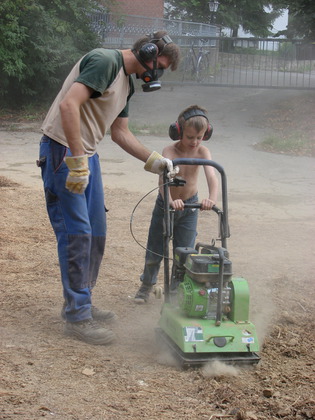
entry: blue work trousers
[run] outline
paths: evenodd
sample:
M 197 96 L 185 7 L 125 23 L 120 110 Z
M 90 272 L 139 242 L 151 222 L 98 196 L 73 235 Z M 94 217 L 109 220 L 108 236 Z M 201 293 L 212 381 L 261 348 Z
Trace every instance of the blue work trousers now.
M 56 236 L 58 253 L 64 297 L 66 304 L 66 319 L 71 322 L 77 322 L 91 317 L 91 292 L 96 283 L 100 265 L 104 254 L 106 235 L 106 213 L 103 188 L 99 158 L 97 153 L 88 159 L 90 173 L 88 186 L 83 194 L 72 193 L 65 188 L 66 179 L 69 171 L 64 161 L 65 156 L 71 156 L 70 149 L 43 135 L 40 144 L 40 154 L 38 164 L 41 168 L 45 194 L 47 211 Z
M 163 252 L 164 210 L 164 201 L 161 195 L 159 193 L 153 211 L 149 231 L 147 245 L 147 249 L 145 257 L 145 263 L 143 272 L 140 277 L 140 279 L 144 284 L 151 285 L 156 284 L 161 262 L 163 258 Z M 198 210 L 189 208 L 181 211 L 175 211 L 174 215 L 173 232 L 173 250 L 178 247 L 190 247 L 194 248 L 197 232 Z M 192 197 L 184 201 L 184 203 L 194 203 L 198 202 L 198 197 L 197 194 Z

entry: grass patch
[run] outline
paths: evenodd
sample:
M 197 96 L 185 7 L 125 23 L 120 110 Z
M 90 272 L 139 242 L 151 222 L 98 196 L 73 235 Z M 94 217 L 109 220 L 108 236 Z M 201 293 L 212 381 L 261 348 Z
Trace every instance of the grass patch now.
M 0 176 L 0 188 L 7 187 L 14 187 L 19 185 L 19 184 L 3 176 Z
M 292 97 L 280 102 L 264 115 L 260 115 L 255 122 L 255 126 L 272 129 L 274 132 L 261 142 L 255 145 L 255 149 L 269 152 L 301 156 L 315 157 L 315 131 L 314 120 L 315 96 L 313 92 L 309 92 L 298 95 L 293 95 Z
M 18 123 L 29 123 L 41 121 L 43 120 L 49 108 L 47 105 L 47 107 L 41 106 L 42 107 L 35 106 L 30 104 L 30 105 L 24 107 L 20 109 L 14 109 L 0 108 L 0 126 L 4 126 L 8 127 L 13 126 Z
M 315 148 L 314 141 L 307 137 L 296 134 L 294 135 L 292 134 L 288 136 L 272 135 L 268 137 L 263 141 L 255 145 L 255 149 L 270 152 L 282 154 L 302 156 L 306 156 L 315 157 Z
M 2 127 L 9 131 L 17 131 L 20 124 L 29 124 L 43 121 L 46 115 L 49 108 L 49 104 L 47 107 L 38 107 L 30 105 L 29 106 L 16 110 L 0 108 L 0 127 Z M 133 121 L 129 120 L 129 128 L 131 132 L 135 135 L 148 135 L 166 137 L 168 136 L 169 125 L 165 124 L 161 124 L 151 125 L 138 123 Z
M 169 125 L 163 124 L 149 125 L 136 123 L 129 120 L 129 128 L 132 133 L 137 136 L 142 135 L 151 135 L 156 136 L 167 137 L 168 135 Z

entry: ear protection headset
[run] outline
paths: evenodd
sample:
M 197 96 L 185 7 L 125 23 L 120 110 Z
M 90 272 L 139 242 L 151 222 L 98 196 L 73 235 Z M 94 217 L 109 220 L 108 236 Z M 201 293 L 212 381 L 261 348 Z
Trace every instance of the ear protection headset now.
M 183 116 L 184 120 L 186 121 L 191 118 L 197 116 L 201 116 L 205 118 L 206 118 L 207 122 L 208 122 L 206 131 L 202 140 L 208 140 L 210 139 L 213 132 L 213 128 L 208 119 L 205 113 L 199 109 L 194 108 L 184 113 Z M 178 122 L 177 120 L 176 122 L 171 124 L 169 128 L 169 135 L 172 140 L 178 140 L 182 138 L 183 132 L 182 128 Z
M 139 57 L 145 62 L 149 62 L 156 58 L 157 58 L 157 56 L 161 54 L 163 50 L 166 45 L 173 42 L 171 38 L 167 35 L 164 36 L 160 38 L 154 38 L 154 35 L 148 35 L 148 38 L 150 38 L 150 41 L 142 46 L 139 51 Z M 164 42 L 163 43 L 162 48 L 157 45 L 160 41 Z
M 151 38 L 150 42 L 143 45 L 138 52 L 134 49 L 132 51 L 137 59 L 146 70 L 140 77 L 145 83 L 142 86 L 144 92 L 154 91 L 160 89 L 162 83 L 157 79 L 163 75 L 163 69 L 157 69 L 157 58 L 162 52 L 165 46 L 166 45 L 173 42 L 169 36 L 166 35 L 161 38 L 156 38 L 149 36 Z M 157 44 L 159 41 L 163 41 L 163 47 L 160 49 Z M 153 61 L 153 70 L 146 64 Z
M 146 63 L 151 61 L 156 58 L 159 54 L 159 50 L 158 46 L 154 43 L 152 42 L 150 42 L 145 44 L 140 48 L 139 53 L 139 57 Z

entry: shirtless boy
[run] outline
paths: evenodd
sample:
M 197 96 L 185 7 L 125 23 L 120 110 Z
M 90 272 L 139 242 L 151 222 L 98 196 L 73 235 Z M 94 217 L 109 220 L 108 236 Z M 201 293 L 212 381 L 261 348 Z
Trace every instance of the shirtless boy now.
M 177 141 L 164 148 L 162 155 L 171 160 L 178 158 L 190 158 L 211 160 L 211 154 L 208 148 L 202 144 L 203 140 L 209 140 L 213 131 L 206 115 L 206 110 L 194 104 L 181 112 L 176 123 L 171 124 L 169 131 L 170 137 Z M 200 166 L 188 165 L 181 165 L 177 174 L 186 181 L 184 186 L 170 188 L 170 206 L 176 210 L 174 218 L 173 235 L 174 250 L 177 246 L 194 248 L 197 234 L 197 225 L 198 213 L 196 209 L 184 208 L 184 204 L 198 202 L 198 196 L 197 183 Z M 159 179 L 160 189 L 152 215 L 147 244 L 144 269 L 140 277 L 142 283 L 135 297 L 135 303 L 146 303 L 153 287 L 156 283 L 159 270 L 163 255 L 163 227 L 164 207 L 163 200 L 162 175 Z M 201 200 L 201 210 L 210 210 L 216 203 L 218 191 L 218 181 L 213 167 L 203 166 L 208 186 L 208 197 Z

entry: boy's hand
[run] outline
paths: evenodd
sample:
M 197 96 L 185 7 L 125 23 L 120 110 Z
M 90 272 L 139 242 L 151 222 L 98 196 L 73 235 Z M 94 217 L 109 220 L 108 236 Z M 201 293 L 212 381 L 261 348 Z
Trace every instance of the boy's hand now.
M 184 210 L 184 203 L 181 199 L 177 199 L 175 200 L 171 202 L 170 201 L 170 206 L 175 210 Z
M 89 182 L 88 155 L 84 155 L 82 156 L 69 156 L 65 158 L 65 162 L 69 169 L 69 173 L 66 182 L 66 188 L 71 192 L 79 194 L 83 194 Z
M 159 175 L 162 175 L 165 167 L 167 167 L 168 171 L 168 177 L 171 178 L 175 177 L 178 172 L 179 172 L 179 167 L 175 167 L 174 169 L 172 161 L 169 159 L 165 158 L 157 152 L 153 151 L 147 160 L 145 164 L 144 169 L 153 173 L 155 173 Z
M 201 210 L 211 210 L 211 209 L 215 204 L 216 203 L 212 200 L 208 198 L 207 199 L 203 199 L 201 205 Z

